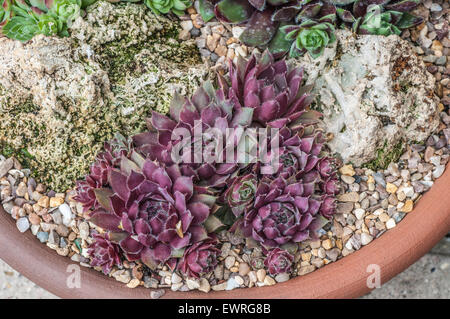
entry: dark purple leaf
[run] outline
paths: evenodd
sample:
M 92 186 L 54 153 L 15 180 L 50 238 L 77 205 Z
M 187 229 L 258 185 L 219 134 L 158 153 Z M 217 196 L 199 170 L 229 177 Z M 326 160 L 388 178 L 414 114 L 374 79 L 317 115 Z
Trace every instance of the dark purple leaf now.
M 403 12 L 407 12 L 413 10 L 419 3 L 420 5 L 420 0 L 405 0 L 390 4 L 388 4 L 386 5 L 386 9 L 389 10 L 391 10 Z
M 367 12 L 367 7 L 372 4 L 383 5 L 387 4 L 390 0 L 356 0 L 353 6 L 353 13 L 355 17 L 355 18 L 364 17 Z
M 102 210 L 98 210 L 93 212 L 90 219 L 88 220 L 97 226 L 104 229 L 105 230 L 107 230 L 115 232 L 121 232 L 121 229 L 119 227 L 121 220 L 120 218 L 110 213 L 108 213 Z
M 322 3 L 320 2 L 316 3 L 313 3 L 305 5 L 300 12 L 297 17 L 298 20 L 305 18 L 312 18 L 316 17 L 319 12 L 320 12 L 322 7 Z
M 123 175 L 120 171 L 116 170 L 111 170 L 110 174 L 109 175 L 109 182 L 113 190 L 121 199 L 125 201 L 128 200 L 130 191 L 129 190 L 127 186 L 127 176 Z
M 267 10 L 263 12 L 255 11 L 250 20 L 247 24 L 247 26 L 243 33 L 241 34 L 240 38 L 246 45 L 251 46 L 259 46 L 266 45 L 272 39 L 276 32 L 278 23 L 271 20 L 272 10 Z
M 267 0 L 267 3 L 273 6 L 277 6 L 288 3 L 292 0 Z
M 293 19 L 299 10 L 301 6 L 287 6 L 289 7 L 284 7 L 277 10 L 275 12 L 272 16 L 272 20 L 275 21 L 289 21 Z
M 356 1 L 354 0 L 331 0 L 330 2 L 335 5 L 341 6 L 350 4 Z

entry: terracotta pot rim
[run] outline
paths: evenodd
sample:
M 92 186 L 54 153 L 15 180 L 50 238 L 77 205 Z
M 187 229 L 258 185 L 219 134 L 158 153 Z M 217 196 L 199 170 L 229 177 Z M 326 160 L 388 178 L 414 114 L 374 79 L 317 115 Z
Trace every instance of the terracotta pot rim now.
M 368 277 L 373 278 L 379 272 L 383 284 L 412 264 L 432 248 L 450 229 L 450 169 L 447 169 L 418 203 L 414 210 L 407 215 L 395 228 L 390 230 L 366 246 L 347 256 L 307 275 L 296 277 L 286 282 L 268 287 L 237 289 L 230 291 L 211 292 L 207 294 L 200 292 L 173 292 L 167 289 L 163 298 L 180 298 L 184 299 L 201 298 L 250 298 L 254 299 L 273 298 L 355 298 L 367 293 L 372 289 L 367 286 Z M 81 267 L 81 288 L 69 288 L 67 281 L 73 273 L 75 267 L 69 265 L 79 265 L 68 258 L 57 255 L 55 251 L 42 244 L 28 231 L 22 234 L 17 229 L 14 220 L 3 209 L 0 204 L 0 258 L 39 286 L 62 298 L 150 298 L 150 290 L 142 287 L 132 289 L 92 269 Z

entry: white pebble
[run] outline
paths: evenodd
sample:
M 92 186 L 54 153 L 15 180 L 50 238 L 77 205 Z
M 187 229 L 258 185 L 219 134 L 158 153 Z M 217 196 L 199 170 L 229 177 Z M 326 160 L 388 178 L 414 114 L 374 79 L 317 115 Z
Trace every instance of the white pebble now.
M 386 223 L 386 227 L 387 229 L 391 229 L 395 227 L 396 225 L 396 223 L 394 219 L 392 218 L 390 218 Z
M 433 171 L 433 177 L 436 179 L 440 177 L 444 172 L 445 170 L 445 166 L 443 165 L 438 165 L 440 166 L 436 166 L 436 167 Z
M 403 190 L 402 190 L 404 194 L 408 197 L 412 197 L 414 194 L 414 188 L 411 186 L 407 187 L 403 187 Z
M 244 283 L 244 282 L 243 278 L 239 276 L 235 276 L 234 278 L 236 282 L 240 285 L 243 285 Z
M 371 235 L 368 234 L 363 232 L 362 234 L 361 232 L 361 241 L 362 245 L 366 245 L 370 243 L 373 239 Z
M 180 21 L 180 26 L 181 26 L 183 30 L 189 31 L 192 30 L 193 26 L 193 22 L 190 20 Z
M 30 225 L 29 221 L 27 217 L 22 217 L 17 220 L 16 225 L 19 231 L 23 233 L 29 229 Z
M 69 226 L 71 222 L 72 218 L 72 212 L 69 206 L 65 203 L 59 206 L 59 210 L 63 216 L 63 223 L 65 226 Z
M 186 281 L 186 283 L 189 289 L 194 290 L 194 289 L 198 289 L 200 286 L 200 285 L 199 281 L 194 279 L 188 278 Z
M 227 281 L 227 285 L 226 290 L 232 290 L 239 287 L 240 286 L 237 281 L 233 278 L 231 278 Z
M 235 261 L 235 257 L 233 256 L 228 256 L 225 260 L 225 266 L 228 270 L 229 269 L 234 266 Z
M 357 219 L 360 220 L 364 217 L 365 213 L 365 210 L 361 208 L 358 208 L 354 210 L 354 213 Z
M 288 281 L 290 277 L 288 273 L 283 273 L 276 275 L 275 280 L 280 283 L 283 282 Z
M 178 283 L 182 282 L 182 278 L 178 275 L 179 274 L 173 273 L 171 278 L 171 282 L 174 284 L 178 284 Z

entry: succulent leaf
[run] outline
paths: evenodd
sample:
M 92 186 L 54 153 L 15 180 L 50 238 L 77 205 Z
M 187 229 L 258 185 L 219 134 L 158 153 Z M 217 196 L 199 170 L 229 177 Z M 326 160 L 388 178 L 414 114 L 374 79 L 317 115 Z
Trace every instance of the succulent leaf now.
M 271 20 L 272 11 L 266 11 L 262 12 L 256 11 L 252 16 L 248 22 L 244 31 L 241 35 L 240 38 L 246 45 L 251 46 L 262 46 L 268 44 L 275 34 L 277 29 L 278 23 Z
M 214 10 L 214 6 L 210 1 L 206 0 L 200 0 L 199 3 L 199 12 L 202 17 L 202 19 L 206 22 L 210 21 L 215 15 Z
M 420 4 L 420 0 L 402 0 L 404 1 L 399 1 L 395 3 L 390 3 L 386 5 L 386 9 L 389 10 L 397 11 L 402 12 L 406 12 L 410 11 L 416 7 Z
M 216 4 L 214 9 L 215 11 L 216 17 L 220 20 L 224 22 L 233 23 L 241 23 L 249 20 L 255 10 L 255 8 L 246 0 L 223 0 Z

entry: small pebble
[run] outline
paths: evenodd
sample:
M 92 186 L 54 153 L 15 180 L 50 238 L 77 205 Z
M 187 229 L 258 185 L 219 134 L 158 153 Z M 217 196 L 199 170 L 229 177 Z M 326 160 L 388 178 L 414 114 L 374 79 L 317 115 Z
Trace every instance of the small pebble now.
M 29 229 L 30 228 L 30 224 L 28 218 L 26 217 L 21 217 L 16 221 L 16 225 L 19 231 L 23 233 Z

